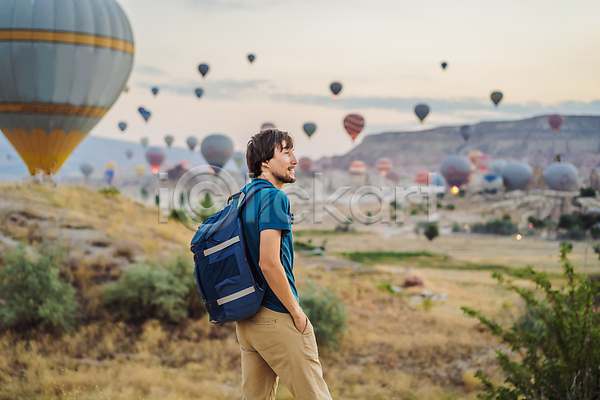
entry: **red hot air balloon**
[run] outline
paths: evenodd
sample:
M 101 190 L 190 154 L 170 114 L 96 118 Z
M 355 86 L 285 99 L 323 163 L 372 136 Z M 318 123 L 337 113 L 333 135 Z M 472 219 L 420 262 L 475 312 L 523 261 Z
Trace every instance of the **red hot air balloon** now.
M 416 171 L 414 179 L 416 183 L 420 185 L 428 185 L 428 183 L 429 171 L 424 170 L 418 171 Z
M 379 170 L 381 175 L 385 177 L 387 173 L 393 166 L 392 160 L 386 157 L 382 157 L 377 160 L 377 161 L 376 165 Z
M 313 162 L 310 158 L 304 157 L 303 157 L 298 160 L 298 163 L 301 171 L 307 173 L 311 171 L 313 166 Z
M 548 117 L 548 123 L 552 129 L 555 134 L 556 134 L 564 121 L 563 117 L 559 115 L 552 115 Z
M 352 139 L 354 141 L 363 128 L 365 123 L 363 117 L 357 114 L 351 114 L 346 116 L 344 120 L 344 126 L 346 130 Z
M 166 156 L 166 152 L 163 148 L 155 147 L 150 147 L 146 152 L 146 157 L 148 161 L 151 166 L 153 173 L 158 173 L 159 169 L 163 162 Z

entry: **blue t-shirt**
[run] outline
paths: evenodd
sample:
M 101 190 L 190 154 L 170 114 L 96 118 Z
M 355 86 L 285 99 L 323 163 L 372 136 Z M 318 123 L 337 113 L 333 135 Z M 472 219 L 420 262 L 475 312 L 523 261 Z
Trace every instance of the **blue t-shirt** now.
M 244 234 L 249 254 L 261 277 L 265 283 L 266 289 L 262 305 L 271 310 L 283 313 L 289 313 L 288 311 L 268 285 L 259 266 L 260 240 L 260 231 L 267 229 L 281 230 L 280 259 L 288 279 L 292 292 L 298 301 L 298 296 L 293 273 L 293 262 L 294 258 L 293 245 L 293 238 L 291 226 L 293 217 L 290 211 L 289 199 L 284 192 L 274 187 L 271 183 L 264 179 L 254 179 L 241 190 L 246 193 L 253 185 L 268 186 L 257 192 L 245 205 L 242 215 Z

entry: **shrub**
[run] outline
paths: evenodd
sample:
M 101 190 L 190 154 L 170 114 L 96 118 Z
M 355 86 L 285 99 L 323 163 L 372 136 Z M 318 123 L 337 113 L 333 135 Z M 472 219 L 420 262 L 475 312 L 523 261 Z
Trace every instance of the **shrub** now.
M 331 352 L 340 345 L 346 326 L 346 311 L 344 306 L 335 294 L 323 287 L 318 287 L 309 283 L 307 290 L 300 295 L 300 305 L 314 326 L 315 334 L 318 342 L 320 346 L 327 346 Z
M 431 241 L 438 236 L 439 236 L 439 232 L 438 225 L 435 223 L 429 223 L 424 232 L 424 234 L 427 238 L 430 242 Z
M 118 281 L 106 285 L 104 289 L 106 293 L 105 303 L 114 309 L 116 317 L 141 322 L 148 319 L 179 320 L 188 316 L 186 298 L 190 289 L 187 281 L 173 272 L 164 268 L 150 265 L 139 264 L 121 274 Z
M 102 194 L 109 196 L 117 196 L 121 193 L 120 192 L 116 187 L 112 186 L 109 188 L 103 188 L 99 190 L 99 193 Z
M 457 233 L 461 232 L 461 228 L 457 222 L 454 222 L 452 226 L 452 231 L 453 233 Z
M 600 237 L 600 228 L 596 226 L 595 226 L 590 229 L 590 233 L 591 237 L 595 240 L 598 240 Z
M 446 209 L 451 210 L 455 210 L 455 205 L 453 204 L 448 204 L 446 207 Z
M 580 196 L 578 197 L 596 197 L 596 192 L 593 188 L 589 187 L 587 188 L 580 188 Z
M 480 223 L 473 224 L 471 231 L 474 233 L 493 234 L 506 235 L 510 235 L 518 233 L 518 226 L 512 223 L 509 216 L 503 216 L 503 219 L 496 219 L 489 221 L 484 224 Z
M 540 219 L 531 216 L 528 217 L 528 221 L 531 225 L 532 224 L 534 229 L 540 229 L 545 227 L 546 223 L 546 222 Z
M 75 323 L 78 304 L 75 298 L 75 288 L 68 282 L 60 278 L 60 274 L 66 263 L 66 253 L 62 247 L 53 247 L 43 243 L 34 257 L 29 257 L 24 244 L 20 244 L 16 249 L 9 250 L 2 256 L 4 265 L 0 270 L 0 299 L 2 299 L 0 310 L 0 326 L 20 332 L 35 329 L 57 332 L 69 332 Z
M 527 313 L 509 329 L 467 307 L 461 307 L 466 314 L 476 318 L 509 347 L 510 351 L 496 350 L 497 358 L 505 376 L 504 384 L 493 384 L 481 370 L 475 374 L 484 384 L 484 393 L 479 397 L 483 399 L 595 399 L 600 391 L 600 341 L 600 315 L 593 305 L 595 296 L 600 288 L 599 284 L 576 274 L 566 255 L 572 250 L 564 242 L 561 246 L 561 259 L 567 288 L 555 289 L 545 273 L 534 271 L 531 266 L 526 267 L 525 276 L 537 286 L 533 291 L 522 285 L 514 285 L 512 281 L 505 281 L 502 275 L 496 272 L 492 275 L 509 290 L 518 294 L 525 303 Z
M 195 277 L 193 273 L 194 269 L 193 260 L 192 256 L 184 255 L 179 255 L 168 261 L 167 269 L 174 274 L 177 279 L 186 287 L 186 290 L 183 299 L 187 309 L 187 316 L 191 318 L 199 318 L 206 314 L 206 310 L 204 306 L 203 301 L 199 293 Z
M 561 233 L 557 234 L 557 239 L 562 240 L 585 240 L 586 236 L 586 231 L 582 229 L 578 226 L 574 226 L 573 228 Z

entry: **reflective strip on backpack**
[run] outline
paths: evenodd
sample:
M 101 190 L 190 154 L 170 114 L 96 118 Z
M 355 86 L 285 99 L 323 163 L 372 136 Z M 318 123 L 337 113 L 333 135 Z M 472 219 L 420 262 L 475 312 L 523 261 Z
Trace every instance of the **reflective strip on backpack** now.
M 228 247 L 229 246 L 240 241 L 239 236 L 232 238 L 218 245 L 209 248 L 204 251 L 204 256 L 209 256 L 207 255 L 213 254 Z
M 255 292 L 255 288 L 253 287 L 249 287 L 245 289 L 231 295 L 226 296 L 217 300 L 217 304 L 220 306 L 221 305 L 238 299 L 254 292 Z

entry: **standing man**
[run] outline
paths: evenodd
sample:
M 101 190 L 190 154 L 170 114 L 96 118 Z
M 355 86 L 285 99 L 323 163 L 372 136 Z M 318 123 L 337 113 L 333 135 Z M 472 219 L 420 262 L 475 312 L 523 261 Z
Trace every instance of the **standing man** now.
M 296 181 L 294 169 L 298 162 L 293 151 L 293 138 L 286 132 L 275 129 L 266 129 L 254 135 L 247 145 L 246 158 L 249 171 L 254 178 L 242 191 L 247 192 L 253 185 L 259 185 L 263 188 L 249 200 L 242 211 L 242 219 L 248 260 L 257 270 L 258 278 L 267 284 L 260 310 L 253 316 L 236 323 L 236 333 L 241 349 L 242 373 L 242 387 L 244 400 L 275 400 L 279 377 L 283 380 L 296 400 L 331 399 L 322 371 L 313 327 L 300 306 L 293 271 L 294 252 L 291 225 L 293 217 L 290 211 L 289 199 L 281 189 L 285 183 L 292 183 Z

